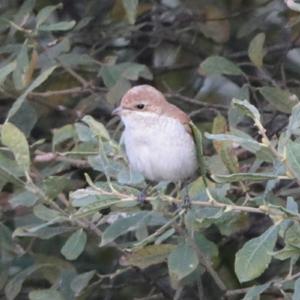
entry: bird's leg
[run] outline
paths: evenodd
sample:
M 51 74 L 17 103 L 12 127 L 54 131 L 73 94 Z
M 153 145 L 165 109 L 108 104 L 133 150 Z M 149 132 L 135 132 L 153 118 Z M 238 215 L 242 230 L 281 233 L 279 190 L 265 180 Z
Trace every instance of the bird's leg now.
M 188 186 L 185 182 L 184 187 L 184 194 L 183 203 L 183 207 L 189 209 L 191 208 L 191 201 L 188 190 Z
M 142 191 L 141 190 L 137 197 L 137 200 L 139 204 L 145 204 L 147 195 L 147 190 L 149 189 L 150 185 L 148 182 L 146 185 L 147 186 L 143 188 Z

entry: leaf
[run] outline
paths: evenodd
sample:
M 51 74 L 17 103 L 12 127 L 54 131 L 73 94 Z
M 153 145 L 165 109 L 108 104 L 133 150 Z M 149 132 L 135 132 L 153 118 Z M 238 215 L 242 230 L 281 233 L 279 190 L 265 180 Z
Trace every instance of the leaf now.
M 70 189 L 72 185 L 72 182 L 69 181 L 71 180 L 63 176 L 50 176 L 44 180 L 43 183 L 43 189 L 46 194 L 51 198 L 55 198 L 56 196 L 65 190 Z
M 59 144 L 68 140 L 76 137 L 76 134 L 74 126 L 70 124 L 69 124 L 57 129 L 53 129 L 53 133 L 52 146 L 53 151 L 55 151 L 55 147 Z
M 130 24 L 134 24 L 136 19 L 138 5 L 139 1 L 137 0 L 122 0 L 122 3 L 124 8 L 126 12 L 127 17 Z
M 119 184 L 124 185 L 130 185 L 132 186 L 140 184 L 144 182 L 144 178 L 142 174 L 127 167 L 123 167 L 125 168 L 121 169 L 117 176 L 117 180 Z
M 89 282 L 94 276 L 96 273 L 95 269 L 91 271 L 87 272 L 75 276 L 71 283 L 71 287 L 72 291 L 76 294 L 74 295 L 78 297 L 85 287 L 86 288 Z
M 300 179 L 300 143 L 295 142 L 293 141 L 289 141 L 286 147 L 286 161 L 288 168 L 292 171 L 292 175 L 294 175 L 299 181 Z
M 293 107 L 292 112 L 292 113 L 289 119 L 289 123 L 287 129 L 287 138 L 289 138 L 292 134 L 299 135 L 300 135 L 300 104 L 297 104 Z
M 29 293 L 29 299 L 32 300 L 64 300 L 64 298 L 62 294 L 58 291 L 54 289 L 45 289 L 41 290 L 34 290 Z
M 119 103 L 120 100 L 125 93 L 131 88 L 131 84 L 130 83 L 127 79 L 121 78 L 120 78 L 114 86 L 110 88 L 107 94 L 106 93 L 106 98 L 108 102 L 115 105 L 115 104 Z
M 53 66 L 43 71 L 29 86 L 24 93 L 20 96 L 19 96 L 10 109 L 8 113 L 7 120 L 9 120 L 19 109 L 23 103 L 29 93 L 39 86 L 50 76 L 57 66 Z
M 10 123 L 12 123 L 18 127 L 24 134 L 24 135 L 28 137 L 32 130 L 38 119 L 37 112 L 34 107 L 34 106 L 29 103 L 30 102 L 25 100 L 18 111 L 13 116 L 10 120 Z
M 212 175 L 212 177 L 216 182 L 221 183 L 226 183 L 242 181 L 249 181 L 253 182 L 265 180 L 275 179 L 278 177 L 277 176 L 272 174 L 254 173 L 234 173 L 236 174 L 224 175 L 215 175 L 217 174 Z
M 132 80 L 136 80 L 141 77 L 145 79 L 152 80 L 153 76 L 149 68 L 146 66 L 142 64 L 134 63 L 119 63 L 121 64 L 111 65 L 103 65 L 99 73 L 103 80 L 105 85 L 109 88 L 113 87 L 122 79 Z
M 79 256 L 84 250 L 87 240 L 87 236 L 85 232 L 83 229 L 79 229 L 71 235 L 67 240 L 61 250 L 61 254 L 68 260 L 74 260 L 78 258 Z
M 62 8 L 62 4 L 60 2 L 59 4 L 50 6 L 47 6 L 41 9 L 38 13 L 36 17 L 36 26 L 37 30 L 39 28 L 41 24 L 43 24 L 54 11 L 60 8 Z
M 22 47 L 16 59 L 16 67 L 13 73 L 13 79 L 16 90 L 21 90 L 26 87 L 28 83 L 28 79 L 26 75 L 29 67 L 28 47 L 28 46 L 26 42 L 22 45 Z
M 8 122 L 3 125 L 1 131 L 1 137 L 2 143 L 10 149 L 13 153 L 16 161 L 19 166 L 25 171 L 29 171 L 30 163 L 30 157 L 29 148 L 25 135 L 14 125 Z
M 268 289 L 271 284 L 272 283 L 268 282 L 267 283 L 260 285 L 254 286 L 249 289 L 242 300 L 255 300 L 259 299 L 258 297 L 266 290 Z
M 247 100 L 239 100 L 234 98 L 232 101 L 232 105 L 235 107 L 236 107 L 245 115 L 249 117 L 255 122 L 260 122 L 260 114 L 256 107 L 248 102 Z
M 235 272 L 240 282 L 246 282 L 256 278 L 260 276 L 266 269 L 271 261 L 272 256 L 271 255 L 277 239 L 278 227 L 275 225 L 273 225 L 259 237 L 252 239 L 245 243 L 243 247 L 237 252 L 235 262 Z
M 230 36 L 230 23 L 227 16 L 226 12 L 219 7 L 214 5 L 204 5 L 201 8 L 201 14 L 203 22 L 202 21 L 199 27 L 200 31 L 207 37 L 219 44 L 220 43 L 224 44 L 229 40 Z M 209 21 L 214 18 L 214 22 Z
M 51 221 L 60 219 L 62 217 L 61 213 L 53 209 L 51 209 L 42 204 L 38 204 L 38 205 L 34 207 L 33 211 L 35 216 L 44 221 Z
M 39 25 L 41 26 L 37 29 L 40 31 L 47 31 L 45 32 L 52 31 L 67 31 L 71 29 L 75 26 L 76 22 L 74 21 L 61 21 L 63 22 L 52 23 L 48 25 Z
M 101 242 L 100 246 L 104 246 L 118 238 L 120 236 L 130 231 L 132 231 L 136 229 L 139 225 L 139 223 L 143 221 L 148 216 L 148 212 L 140 212 L 133 215 L 126 217 L 117 219 L 116 221 L 107 227 L 103 233 Z
M 5 289 L 5 295 L 7 300 L 14 300 L 20 292 L 22 288 L 24 281 L 33 273 L 42 267 L 42 265 L 34 265 L 25 269 L 18 273 L 6 284 Z
M 189 275 L 194 271 L 195 271 L 199 264 L 199 260 L 195 251 L 187 242 L 185 242 L 178 245 L 170 254 L 168 258 L 168 267 L 173 287 L 178 286 L 181 280 L 182 280 Z
M 222 134 L 227 132 L 227 124 L 226 120 L 222 115 L 218 114 L 213 120 L 212 131 L 213 134 Z M 214 141 L 213 143 L 215 150 L 219 153 L 224 143 L 218 141 Z
M 96 137 L 102 138 L 106 140 L 110 140 L 110 137 L 108 132 L 103 124 L 95 120 L 92 116 L 88 115 L 87 115 L 82 118 L 82 121 L 88 125 Z
M 25 183 L 20 179 L 18 178 L 24 176 L 24 171 L 17 165 L 15 161 L 10 159 L 5 156 L 0 152 L 0 171 L 1 179 L 12 183 L 19 186 L 23 186 Z
M 39 200 L 38 196 L 29 191 L 23 191 L 23 192 L 16 194 L 14 194 L 12 198 L 9 201 L 9 202 L 13 209 L 19 206 L 31 207 L 32 206 Z
M 96 142 L 96 140 L 90 128 L 84 124 L 80 123 L 75 123 L 75 126 L 76 132 L 80 141 L 85 142 Z
M 195 234 L 194 238 L 197 245 L 205 255 L 207 255 L 214 263 L 217 262 L 217 261 L 219 254 L 218 248 L 215 243 L 207 239 L 203 234 L 199 232 L 195 232 Z
M 7 64 L 1 68 L 0 69 L 0 85 L 4 82 L 8 75 L 14 71 L 16 67 L 16 61 L 14 61 L 12 62 Z
M 35 237 L 39 238 L 43 240 L 46 240 L 61 234 L 72 231 L 75 229 L 72 227 L 57 225 L 59 226 L 49 226 L 53 224 L 53 222 L 49 222 L 49 223 L 44 224 L 34 227 L 27 227 L 29 226 L 15 228 L 17 229 L 13 232 L 13 237 Z
M 233 148 L 231 144 L 225 143 L 223 143 L 220 150 L 220 156 L 229 173 L 238 173 L 239 171 L 239 163 L 237 157 Z
M 299 103 L 299 101 L 297 100 L 293 100 L 289 91 L 280 89 L 279 87 L 275 87 L 263 86 L 265 87 L 259 88 L 259 91 L 266 100 L 276 109 L 282 112 L 287 113 L 291 113 L 292 110 L 295 105 Z
M 300 278 L 299 278 L 295 281 L 294 286 L 294 292 L 292 298 L 292 300 L 296 300 L 300 299 Z
M 245 137 L 241 136 L 238 136 L 230 133 L 228 134 L 213 134 L 205 133 L 205 137 L 208 139 L 219 141 L 227 141 L 239 144 L 241 146 L 251 152 L 255 153 L 260 150 L 263 146 L 263 145 L 253 139 L 249 136 L 245 135 Z
M 203 148 L 203 137 L 201 132 L 193 122 L 188 123 L 191 127 L 192 131 L 196 146 L 197 156 L 198 163 L 200 168 L 200 172 L 203 178 L 205 184 L 206 186 L 206 180 L 205 175 L 206 177 L 207 170 L 204 159 Z
M 200 73 L 203 73 L 202 72 L 206 75 L 223 75 L 221 74 L 230 75 L 243 75 L 243 73 L 241 69 L 235 64 L 229 60 L 223 57 L 219 56 L 210 56 L 203 61 L 200 66 Z
M 261 68 L 263 64 L 263 59 L 264 55 L 263 48 L 265 40 L 265 33 L 258 33 L 251 41 L 248 50 L 248 55 L 250 59 L 254 64 L 256 67 Z
M 98 192 L 91 188 L 88 188 L 84 189 L 79 189 L 70 193 L 70 199 L 73 207 L 85 207 L 85 209 L 88 209 L 88 205 L 90 208 L 94 207 L 94 203 L 98 208 L 98 204 L 99 206 L 103 205 L 103 208 L 111 205 L 111 203 L 119 199 L 114 195 L 108 195 L 102 194 L 102 195 Z
M 146 246 L 137 250 L 135 250 L 127 255 L 126 255 L 121 258 L 121 262 L 123 266 L 135 266 L 139 268 L 144 269 L 153 265 L 161 263 L 165 261 L 170 253 L 175 247 L 174 245 L 170 244 L 164 244 L 160 245 L 154 245 Z

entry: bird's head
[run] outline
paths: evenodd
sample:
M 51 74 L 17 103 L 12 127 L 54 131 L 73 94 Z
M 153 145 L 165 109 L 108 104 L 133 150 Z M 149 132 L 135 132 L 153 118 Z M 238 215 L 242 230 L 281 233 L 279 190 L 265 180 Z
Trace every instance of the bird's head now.
M 149 85 L 140 85 L 132 88 L 124 95 L 119 106 L 113 110 L 112 114 L 120 116 L 126 126 L 126 120 L 134 119 L 138 120 L 139 118 L 144 119 L 150 116 L 161 115 L 163 112 L 167 102 L 163 94 L 159 91 L 153 87 Z
M 149 126 L 156 123 L 160 118 L 164 117 L 180 123 L 190 132 L 189 124 L 190 120 L 190 117 L 177 107 L 169 103 L 161 92 L 149 85 L 140 85 L 134 87 L 127 91 L 123 97 L 119 106 L 113 110 L 112 114 L 117 115 L 121 118 L 126 127 L 132 127 Z

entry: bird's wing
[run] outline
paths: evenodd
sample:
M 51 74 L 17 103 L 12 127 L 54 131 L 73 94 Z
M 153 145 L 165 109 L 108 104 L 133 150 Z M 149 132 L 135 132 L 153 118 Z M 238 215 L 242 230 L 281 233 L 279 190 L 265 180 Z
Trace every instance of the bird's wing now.
M 167 116 L 175 119 L 179 121 L 185 128 L 188 133 L 192 135 L 192 130 L 189 123 L 190 123 L 191 120 L 189 116 L 183 111 L 173 104 L 167 103 L 167 108 L 164 112 Z

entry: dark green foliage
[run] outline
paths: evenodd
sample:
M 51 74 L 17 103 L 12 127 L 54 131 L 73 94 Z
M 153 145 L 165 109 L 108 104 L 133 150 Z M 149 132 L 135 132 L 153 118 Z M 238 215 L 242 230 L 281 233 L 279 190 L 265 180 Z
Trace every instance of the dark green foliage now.
M 1 0 L 0 5 L 0 131 L 0 299 L 56 300 L 87 299 L 242 299 L 247 300 L 300 299 L 300 270 L 298 264 L 300 253 L 300 216 L 298 206 L 300 198 L 300 126 L 299 4 L 292 1 L 263 1 L 189 1 L 96 0 L 58 1 L 38 0 L 13 1 Z M 188 185 L 191 209 L 182 205 L 185 192 L 166 182 L 153 184 L 147 191 L 145 205 L 138 201 L 139 193 L 148 186 L 142 175 L 130 170 L 122 147 L 119 143 L 121 128 L 117 119 L 110 115 L 122 96 L 131 86 L 143 83 L 152 84 L 162 91 L 169 100 L 190 114 L 193 120 L 191 124 L 197 144 L 200 175 Z

